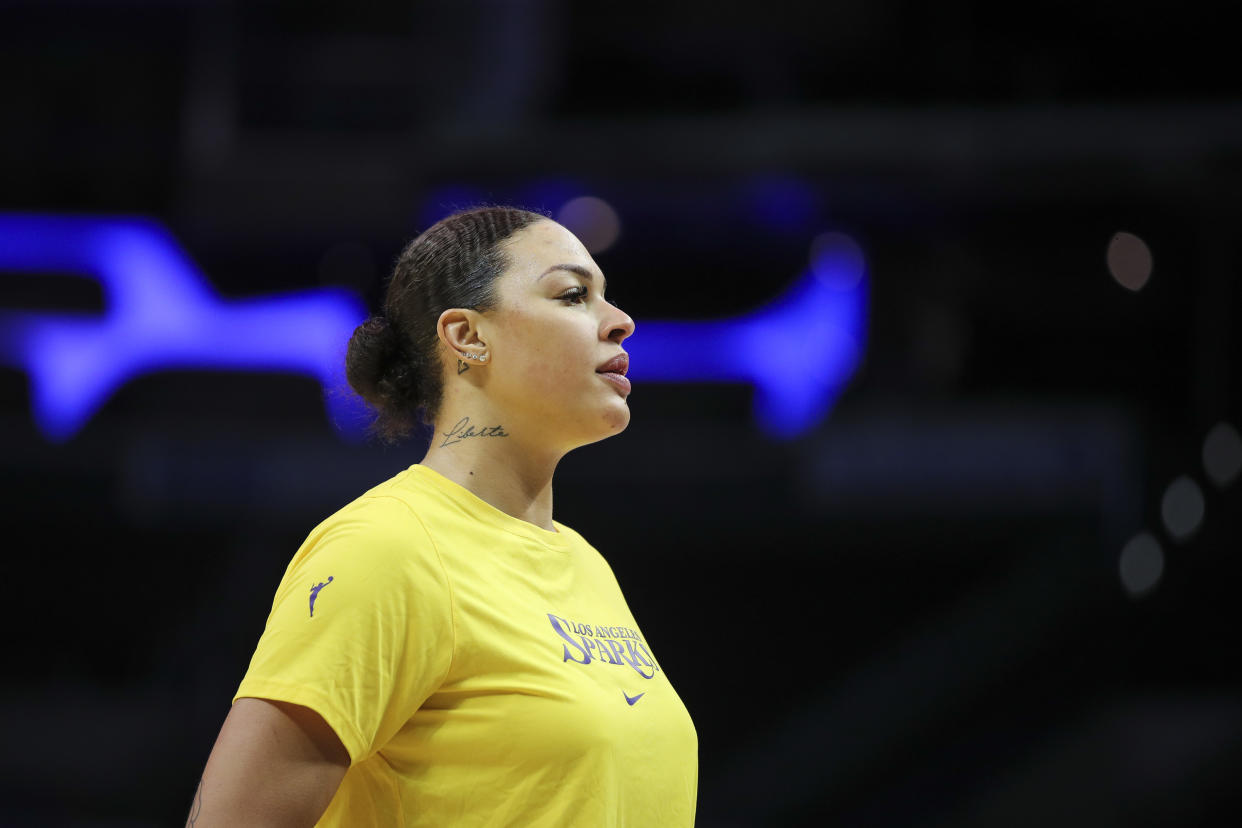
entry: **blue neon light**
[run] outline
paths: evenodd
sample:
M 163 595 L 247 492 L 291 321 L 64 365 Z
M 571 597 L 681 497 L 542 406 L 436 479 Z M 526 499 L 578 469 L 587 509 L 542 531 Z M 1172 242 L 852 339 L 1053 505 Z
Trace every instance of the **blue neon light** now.
M 96 279 L 104 287 L 106 315 L 0 311 L 0 360 L 29 374 L 35 419 L 49 439 L 60 441 L 73 436 L 120 386 L 141 374 L 160 370 L 194 368 L 278 371 L 312 376 L 323 385 L 331 419 L 345 437 L 356 438 L 365 419 L 357 397 L 342 393 L 344 351 L 350 335 L 366 314 L 359 297 L 344 289 L 317 289 L 242 300 L 222 300 L 170 234 L 160 224 L 147 219 L 0 214 L 0 270 L 33 272 L 72 272 Z M 644 320 L 627 344 L 635 381 L 744 382 L 754 385 L 759 423 L 776 436 L 793 437 L 821 420 L 860 363 L 866 331 L 867 291 L 862 255 L 837 245 L 818 257 L 809 272 L 776 300 L 746 315 L 711 321 Z
M 13 271 L 82 273 L 99 281 L 104 290 L 107 315 L 29 313 L 0 314 L 0 359 L 26 371 L 31 380 L 32 402 L 37 423 L 50 439 L 61 442 L 76 433 L 117 388 L 141 374 L 158 370 L 193 368 L 279 371 L 314 376 L 329 391 L 342 386 L 344 346 L 365 312 L 360 300 L 346 290 L 320 289 L 235 301 L 221 299 L 169 233 L 157 223 L 144 219 L 0 214 L 0 268 Z M 326 398 L 337 423 L 347 430 L 357 417 L 348 397 L 330 393 Z
M 861 257 L 836 256 L 822 258 L 780 298 L 743 316 L 712 321 L 637 321 L 636 333 L 625 345 L 631 356 L 630 375 L 637 381 L 703 381 L 746 382 L 755 386 L 755 413 L 763 429 L 778 437 L 793 437 L 813 426 L 827 413 L 857 368 L 864 349 L 868 300 Z

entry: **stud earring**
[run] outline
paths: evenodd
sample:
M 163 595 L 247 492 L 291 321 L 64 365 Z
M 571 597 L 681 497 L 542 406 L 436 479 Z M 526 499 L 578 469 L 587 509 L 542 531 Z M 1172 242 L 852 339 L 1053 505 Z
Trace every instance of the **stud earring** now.
M 467 352 L 460 355 L 464 358 L 481 362 L 486 362 L 488 358 L 487 354 L 480 355 Z

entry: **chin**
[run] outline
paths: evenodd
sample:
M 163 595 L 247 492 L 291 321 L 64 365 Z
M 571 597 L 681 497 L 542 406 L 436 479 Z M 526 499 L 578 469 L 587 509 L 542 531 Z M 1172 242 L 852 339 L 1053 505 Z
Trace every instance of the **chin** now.
M 620 406 L 611 406 L 602 413 L 598 421 L 600 425 L 599 429 L 584 444 L 598 442 L 620 433 L 626 429 L 629 424 L 631 415 L 627 403 L 621 402 Z
M 630 422 L 631 414 L 627 404 L 623 404 L 622 409 L 615 411 L 610 411 L 605 417 L 606 422 L 610 429 L 606 436 L 610 436 L 624 431 Z

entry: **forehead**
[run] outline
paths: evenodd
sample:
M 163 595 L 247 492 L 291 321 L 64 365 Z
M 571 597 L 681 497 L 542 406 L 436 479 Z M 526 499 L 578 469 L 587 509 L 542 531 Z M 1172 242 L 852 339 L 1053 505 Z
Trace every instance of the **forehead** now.
M 594 273 L 599 273 L 598 267 L 581 242 L 567 229 L 552 220 L 541 220 L 513 234 L 504 244 L 509 260 L 509 271 L 520 278 L 535 280 L 550 267 L 557 264 L 575 264 L 588 269 Z

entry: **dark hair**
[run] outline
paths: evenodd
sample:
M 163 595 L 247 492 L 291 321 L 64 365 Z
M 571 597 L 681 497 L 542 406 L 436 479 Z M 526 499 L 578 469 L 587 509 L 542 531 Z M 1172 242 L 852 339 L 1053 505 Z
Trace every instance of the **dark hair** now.
M 386 290 L 382 311 L 356 328 L 349 342 L 346 358 L 346 376 L 350 385 L 377 414 L 369 430 L 389 444 L 407 436 L 419 419 L 431 426 L 444 396 L 437 328 L 440 313 L 449 308 L 491 309 L 496 305 L 495 280 L 509 264 L 500 243 L 522 229 L 546 217 L 517 207 L 477 207 L 447 216 L 423 232 L 401 251 Z

